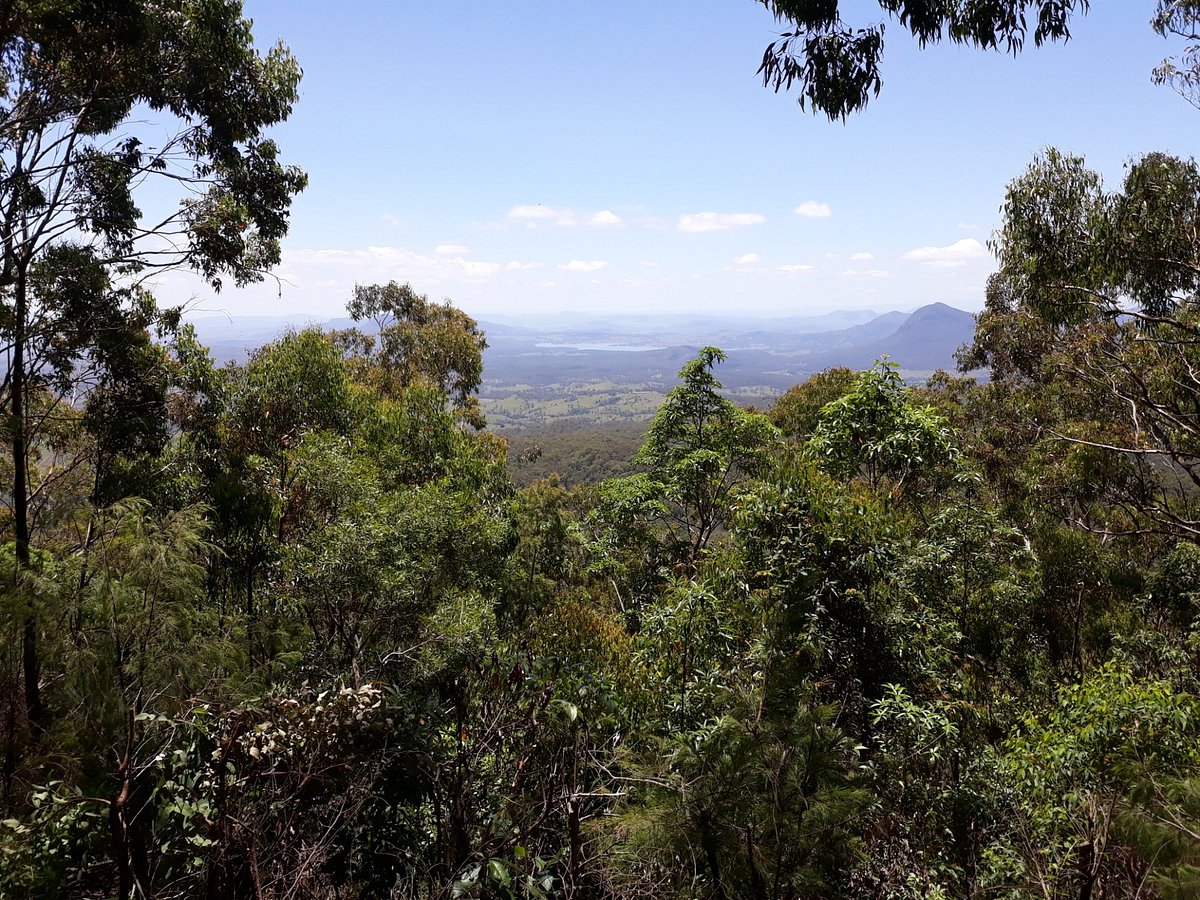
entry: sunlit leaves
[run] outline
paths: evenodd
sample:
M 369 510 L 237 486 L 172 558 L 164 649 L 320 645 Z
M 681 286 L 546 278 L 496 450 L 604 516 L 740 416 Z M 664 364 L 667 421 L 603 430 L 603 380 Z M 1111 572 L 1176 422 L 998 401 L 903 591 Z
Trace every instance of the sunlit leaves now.
M 947 424 L 932 408 L 917 406 L 910 401 L 907 390 L 894 365 L 883 363 L 860 375 L 852 391 L 824 406 L 817 425 L 806 447 L 809 456 L 834 476 L 845 479 L 862 472 L 874 487 L 885 477 L 893 479 L 898 489 L 911 476 L 933 474 L 954 464 L 960 455 Z

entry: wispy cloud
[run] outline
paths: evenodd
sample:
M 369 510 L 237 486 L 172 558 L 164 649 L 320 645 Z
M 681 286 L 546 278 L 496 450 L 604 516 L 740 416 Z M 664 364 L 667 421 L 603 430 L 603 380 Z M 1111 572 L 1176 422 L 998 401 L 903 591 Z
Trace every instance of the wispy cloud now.
M 764 223 L 766 219 L 764 215 L 753 213 L 719 213 L 709 211 L 692 214 L 681 214 L 677 223 L 677 229 L 682 232 L 689 233 L 696 233 L 726 230 L 739 227 L 745 227 Z
M 858 252 L 851 255 L 850 259 L 853 261 L 868 261 L 874 258 L 873 254 L 866 252 Z
M 440 256 L 462 256 L 470 253 L 470 248 L 464 245 L 458 244 L 440 244 L 435 249 L 435 253 Z
M 841 277 L 845 279 L 884 279 L 889 277 L 889 272 L 881 269 L 870 269 L 868 270 L 845 270 L 840 273 Z
M 804 218 L 827 218 L 832 216 L 832 210 L 828 204 L 814 200 L 807 200 L 795 208 L 795 214 Z
M 943 247 L 930 246 L 913 249 L 902 255 L 904 259 L 918 262 L 931 267 L 943 268 L 960 267 L 971 261 L 987 258 L 987 250 L 976 238 L 965 238 Z
M 606 228 L 619 228 L 624 227 L 625 223 L 621 217 L 610 210 L 605 209 L 595 213 L 588 218 L 587 222 L 588 226 Z
M 570 262 L 558 265 L 558 268 L 565 271 L 581 273 L 588 273 L 597 271 L 608 266 L 608 261 L 596 260 L 587 261 L 581 260 L 571 260 Z
M 737 257 L 730 265 L 726 267 L 726 271 L 742 273 L 772 274 L 793 275 L 813 271 L 815 267 L 808 264 L 787 264 L 770 267 L 762 265 L 762 258 L 759 254 L 751 252 Z
M 520 205 L 512 207 L 507 214 L 508 219 L 519 221 L 554 219 L 559 215 L 554 209 L 537 204 L 538 205 Z
M 572 209 L 564 208 L 555 208 L 539 204 L 534 205 L 520 205 L 512 207 L 505 216 L 510 221 L 524 224 L 528 227 L 534 228 L 544 225 L 552 225 L 560 227 L 574 227 L 577 223 L 577 217 Z
M 482 280 L 499 272 L 503 266 L 494 262 L 467 260 L 460 256 L 451 258 L 419 254 L 407 249 L 387 246 L 371 246 L 364 249 L 351 250 L 331 249 L 311 249 L 285 250 L 277 274 L 287 282 L 298 287 L 320 284 L 332 287 L 348 287 L 357 282 L 412 281 L 418 288 L 421 282 L 432 283 Z

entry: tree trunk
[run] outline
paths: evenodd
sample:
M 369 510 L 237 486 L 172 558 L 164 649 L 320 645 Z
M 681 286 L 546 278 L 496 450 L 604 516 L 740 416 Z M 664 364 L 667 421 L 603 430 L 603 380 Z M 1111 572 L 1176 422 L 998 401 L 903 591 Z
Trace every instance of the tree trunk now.
M 128 827 L 125 816 L 125 811 L 130 791 L 130 759 L 127 753 L 118 768 L 118 791 L 109 804 L 109 820 L 111 849 L 118 873 L 119 889 L 119 898 L 129 898 L 133 893 L 135 882 L 133 863 Z
M 711 821 L 708 814 L 704 813 L 697 820 L 699 839 L 704 858 L 712 880 L 712 896 L 718 900 L 725 900 L 725 894 L 717 844 L 711 825 Z
M 26 422 L 26 392 L 25 351 L 27 314 L 27 273 L 25 265 L 19 265 L 15 282 L 15 328 L 10 376 L 11 392 L 11 444 L 13 463 L 13 481 L 12 504 L 14 518 L 15 568 L 14 575 L 18 582 L 30 565 L 29 499 L 27 477 L 28 454 Z M 26 609 L 23 629 L 22 666 L 26 711 L 31 730 L 42 731 L 44 711 L 40 690 L 40 658 L 38 646 L 38 625 L 34 595 L 26 593 Z

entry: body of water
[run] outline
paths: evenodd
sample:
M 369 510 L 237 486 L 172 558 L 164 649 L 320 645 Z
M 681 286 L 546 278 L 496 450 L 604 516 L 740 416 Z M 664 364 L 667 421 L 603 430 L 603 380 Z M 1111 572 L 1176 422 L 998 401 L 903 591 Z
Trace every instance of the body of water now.
M 535 346 L 546 349 L 563 349 L 597 351 L 628 352 L 640 352 L 666 349 L 662 346 L 606 343 L 563 343 L 539 342 Z

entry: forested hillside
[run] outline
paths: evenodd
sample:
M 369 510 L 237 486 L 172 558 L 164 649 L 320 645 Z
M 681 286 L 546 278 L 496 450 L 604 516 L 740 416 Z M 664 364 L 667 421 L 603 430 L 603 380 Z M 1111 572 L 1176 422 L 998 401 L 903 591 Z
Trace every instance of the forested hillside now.
M 347 327 L 291 329 L 238 364 L 219 365 L 175 310 L 162 310 L 139 279 L 161 263 L 192 269 L 212 286 L 258 280 L 277 262 L 293 196 L 306 185 L 263 131 L 289 116 L 300 69 L 283 47 L 259 54 L 237 4 L 167 0 L 114 5 L 17 3 L 4 12 L 5 115 L 0 118 L 0 332 L 6 344 L 0 561 L 0 896 L 18 898 L 944 898 L 1189 898 L 1200 892 L 1200 166 L 1159 152 L 1130 161 L 1123 184 L 1109 186 L 1078 157 L 1049 148 L 1008 185 L 986 305 L 958 364 L 989 379 L 939 372 L 915 388 L 887 361 L 821 370 L 758 411 L 722 394 L 723 349 L 707 345 L 685 360 L 647 428 L 597 430 L 558 458 L 592 485 L 554 477 L 532 448 L 490 432 L 479 400 L 487 336 L 474 318 L 406 283 L 360 284 L 347 299 Z M 850 95 L 809 66 L 799 84 L 811 104 L 837 115 L 865 104 L 873 68 Z M 156 178 L 181 193 L 177 214 L 147 230 L 135 201 Z M 131 134 L 146 109 L 178 118 L 179 139 L 156 150 Z M 1038 37 L 1062 34 L 1069 3 L 1039 2 Z M 945 21 L 916 16 L 958 6 L 907 4 L 900 22 L 919 36 Z M 978 3 L 955 39 L 996 43 Z M 768 77 L 789 85 L 788 40 L 763 62 Z M 830 4 L 768 3 L 802 23 Z

